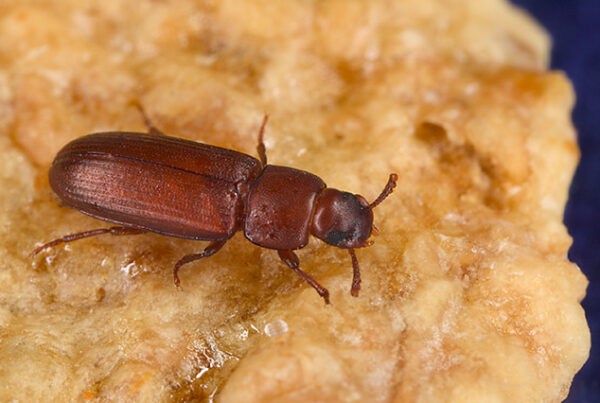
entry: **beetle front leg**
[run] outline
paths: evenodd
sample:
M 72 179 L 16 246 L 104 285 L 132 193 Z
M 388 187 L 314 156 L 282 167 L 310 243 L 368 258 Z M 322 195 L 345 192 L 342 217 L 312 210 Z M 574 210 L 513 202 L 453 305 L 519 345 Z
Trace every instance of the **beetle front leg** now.
M 317 291 L 318 294 L 324 299 L 326 304 L 330 304 L 329 297 L 329 291 L 318 283 L 318 282 L 309 275 L 303 271 L 299 267 L 299 260 L 297 256 L 293 251 L 289 250 L 278 250 L 278 254 L 282 261 Z
M 361 286 L 361 279 L 359 265 L 358 261 L 355 254 L 354 249 L 348 249 L 350 255 L 352 260 L 353 268 L 353 279 L 351 289 L 351 295 L 354 297 L 358 297 Z
M 175 286 L 180 287 L 180 280 L 178 276 L 178 272 L 181 266 L 199 259 L 212 256 L 214 254 L 218 251 L 225 245 L 226 241 L 213 241 L 205 248 L 203 252 L 196 254 L 190 254 L 185 256 L 178 261 L 175 265 L 173 270 L 174 282 Z
M 46 248 L 53 247 L 62 243 L 66 243 L 85 238 L 109 233 L 112 235 L 135 235 L 144 233 L 148 231 L 135 228 L 119 226 L 118 226 L 93 230 L 67 235 L 49 242 L 40 246 L 33 251 L 31 255 L 36 255 Z

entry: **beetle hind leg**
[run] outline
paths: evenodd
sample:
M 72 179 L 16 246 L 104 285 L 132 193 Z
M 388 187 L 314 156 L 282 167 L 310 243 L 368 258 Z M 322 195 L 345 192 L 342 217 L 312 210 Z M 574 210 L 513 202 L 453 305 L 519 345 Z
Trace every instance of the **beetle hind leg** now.
M 35 256 L 42 251 L 42 250 L 56 246 L 63 243 L 66 243 L 85 238 L 109 233 L 112 235 L 132 235 L 141 234 L 147 231 L 145 231 L 140 229 L 120 226 L 115 226 L 115 227 L 96 229 L 68 235 L 62 237 L 49 242 L 38 247 L 31 254 Z
M 137 108 L 141 115 L 145 125 L 148 129 L 148 133 L 158 135 L 165 135 L 161 130 L 154 126 L 145 111 L 142 105 L 136 100 L 131 102 L 131 104 Z
M 318 294 L 324 299 L 326 304 L 330 304 L 329 297 L 329 292 L 326 288 L 322 286 L 314 279 L 309 275 L 303 271 L 299 267 L 299 260 L 297 256 L 293 251 L 289 250 L 278 250 L 278 254 L 282 261 L 317 291 Z
M 203 252 L 196 254 L 190 254 L 185 256 L 178 261 L 175 265 L 173 271 L 174 282 L 175 286 L 180 287 L 180 280 L 178 276 L 178 272 L 181 267 L 185 264 L 198 260 L 202 258 L 209 257 L 216 253 L 218 251 L 225 245 L 226 241 L 213 241 L 205 248 Z

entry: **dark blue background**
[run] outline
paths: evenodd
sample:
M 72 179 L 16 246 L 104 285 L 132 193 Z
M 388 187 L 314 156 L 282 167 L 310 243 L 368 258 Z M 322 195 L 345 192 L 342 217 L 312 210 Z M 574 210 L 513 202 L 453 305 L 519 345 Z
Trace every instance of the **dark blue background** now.
M 600 185 L 597 180 L 600 173 L 600 0 L 513 0 L 514 3 L 529 11 L 551 34 L 553 39 L 552 68 L 565 71 L 574 84 L 577 95 L 577 101 L 573 114 L 573 119 L 578 131 L 582 158 L 571 187 L 570 196 L 565 215 L 565 222 L 574 241 L 569 253 L 570 259 L 578 264 L 590 281 L 586 297 L 583 304 L 592 334 L 592 348 L 590 358 L 575 378 L 567 402 L 576 403 L 600 402 L 600 223 Z

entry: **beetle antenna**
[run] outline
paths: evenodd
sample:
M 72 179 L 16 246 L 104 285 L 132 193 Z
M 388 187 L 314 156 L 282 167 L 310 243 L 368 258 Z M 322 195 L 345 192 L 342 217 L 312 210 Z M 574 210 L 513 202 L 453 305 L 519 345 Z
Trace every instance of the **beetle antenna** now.
M 372 202 L 369 206 L 370 209 L 374 209 L 377 206 L 391 194 L 396 186 L 396 182 L 398 178 L 398 175 L 394 173 L 390 173 L 389 179 L 386 185 L 381 193 L 374 202 Z

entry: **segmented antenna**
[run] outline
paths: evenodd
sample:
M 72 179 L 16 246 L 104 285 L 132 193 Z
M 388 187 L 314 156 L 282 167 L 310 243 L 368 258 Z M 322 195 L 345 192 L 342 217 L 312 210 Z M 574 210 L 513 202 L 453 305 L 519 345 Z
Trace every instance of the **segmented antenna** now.
M 389 175 L 389 179 L 385 187 L 381 193 L 374 202 L 372 202 L 369 206 L 370 209 L 374 209 L 377 206 L 391 194 L 396 186 L 396 182 L 398 178 L 398 174 L 393 173 Z

